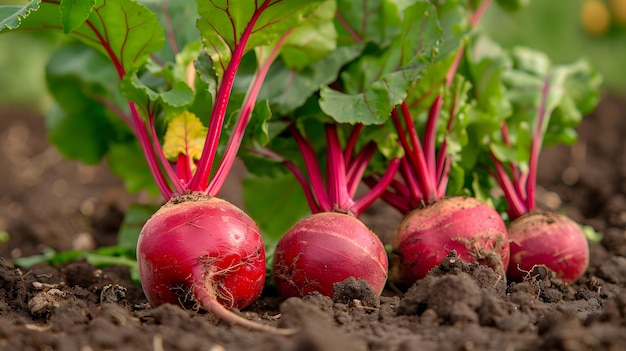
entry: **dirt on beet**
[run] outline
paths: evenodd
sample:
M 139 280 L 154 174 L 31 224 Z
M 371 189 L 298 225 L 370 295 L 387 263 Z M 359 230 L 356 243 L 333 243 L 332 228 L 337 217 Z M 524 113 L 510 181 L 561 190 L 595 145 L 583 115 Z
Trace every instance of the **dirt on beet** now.
M 586 274 L 572 285 L 565 284 L 543 267 L 536 267 L 522 283 L 511 283 L 487 266 L 462 261 L 452 253 L 426 277 L 408 288 L 389 283 L 382 296 L 378 296 L 363 282 L 352 279 L 336 284 L 332 299 L 316 294 L 283 300 L 269 287 L 252 306 L 238 312 L 248 319 L 284 328 L 296 328 L 299 332 L 289 337 L 251 331 L 219 321 L 211 314 L 188 310 L 172 305 L 150 307 L 139 285 L 133 284 L 128 269 L 121 267 L 97 268 L 82 260 L 59 267 L 41 264 L 20 270 L 10 262 L 14 258 L 38 254 L 48 247 L 56 250 L 87 249 L 113 244 L 126 207 L 133 202 L 148 201 L 145 195 L 130 195 L 104 165 L 88 166 L 65 160 L 46 142 L 43 118 L 24 109 L 0 110 L 0 229 L 10 234 L 10 240 L 0 247 L 0 350 L 213 350 L 616 350 L 626 350 L 626 156 L 626 99 L 606 95 L 594 114 L 585 118 L 579 129 L 580 141 L 572 147 L 561 146 L 545 150 L 542 155 L 539 175 L 541 207 L 565 212 L 575 220 L 604 233 L 600 243 L 590 243 L 591 261 Z M 377 203 L 363 215 L 364 221 L 388 243 L 400 214 L 381 203 Z M 237 204 L 241 197 L 238 186 L 241 174 L 234 173 L 222 196 Z

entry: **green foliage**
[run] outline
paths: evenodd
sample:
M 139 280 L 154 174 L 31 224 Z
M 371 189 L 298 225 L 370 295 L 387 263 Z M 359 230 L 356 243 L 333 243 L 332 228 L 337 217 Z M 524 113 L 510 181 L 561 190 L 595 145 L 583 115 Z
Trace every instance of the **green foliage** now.
M 139 283 L 138 267 L 135 257 L 134 251 L 121 247 L 116 246 L 114 247 L 102 247 L 93 251 L 71 250 L 58 252 L 52 249 L 47 249 L 40 255 L 30 256 L 14 259 L 13 262 L 17 267 L 28 268 L 36 264 L 43 263 L 59 266 L 75 261 L 83 259 L 94 266 L 98 267 L 117 266 L 129 267 L 132 279 L 135 283 Z
M 198 28 L 205 43 L 205 47 L 213 63 L 213 68 L 218 77 L 222 76 L 225 68 L 230 61 L 235 50 L 235 45 L 242 36 L 246 26 L 255 11 L 264 4 L 264 2 L 242 1 L 235 6 L 227 0 L 211 1 L 198 1 L 198 13 L 200 17 L 197 24 Z M 295 27 L 309 16 L 314 16 L 315 10 L 321 0 L 305 1 L 273 1 L 261 14 L 243 50 L 243 54 L 257 47 L 269 45 L 281 35 L 288 30 Z
M 273 246 L 288 229 L 306 214 L 309 210 L 301 188 L 292 175 L 287 173 L 282 174 L 263 177 L 250 174 L 245 177 L 243 182 L 244 192 L 244 201 L 246 205 L 248 214 L 255 219 L 260 228 L 263 228 L 265 246 Z
M 163 186 L 178 181 L 170 172 L 160 184 L 154 175 L 171 164 L 159 158 L 166 128 L 175 116 L 187 111 L 195 114 L 210 132 L 220 137 L 214 153 L 218 160 L 225 156 L 229 140 L 238 136 L 236 128 L 240 112 L 252 111 L 240 153 L 250 173 L 243 182 L 245 208 L 258 223 L 270 244 L 309 210 L 300 185 L 284 166 L 287 159 L 301 170 L 304 162 L 293 138 L 284 130 L 291 124 L 308 137 L 319 164 L 325 165 L 324 123 L 336 123 L 344 147 L 353 125 L 365 125 L 355 146 L 357 150 L 373 140 L 378 147 L 367 172 L 381 173 L 388 166 L 388 159 L 402 155 L 390 116 L 393 109 L 405 102 L 419 134 L 423 135 L 430 107 L 437 95 L 443 98 L 443 108 L 436 126 L 435 147 L 446 145 L 446 155 L 451 159 L 448 194 L 473 194 L 500 207 L 499 199 L 490 199 L 493 183 L 479 165 L 488 162 L 490 151 L 503 160 L 515 162 L 523 169 L 528 158 L 528 149 L 510 147 L 498 136 L 502 123 L 508 124 L 512 143 L 521 146 L 530 144 L 543 96 L 548 117 L 542 127 L 545 145 L 575 141 L 574 126 L 597 104 L 600 77 L 585 61 L 556 65 L 543 53 L 523 47 L 504 49 L 494 41 L 475 33 L 468 20 L 481 1 L 375 0 L 362 3 L 348 0 L 195 1 L 189 0 L 162 2 L 125 0 L 104 0 L 44 2 L 36 0 L 24 6 L 0 6 L 0 32 L 52 29 L 69 37 L 50 57 L 46 70 L 46 82 L 54 101 L 48 115 L 49 140 L 66 156 L 93 164 L 105 159 L 114 173 L 120 176 L 130 192 L 147 189 L 155 196 Z M 121 233 L 119 257 L 123 260 L 134 246 L 138 229 L 153 208 L 130 208 Z M 78 256 L 96 260 L 100 253 L 75 252 L 62 255 L 51 254 L 42 258 L 47 262 Z M 259 96 L 246 105 L 256 79 L 266 73 Z M 215 111 L 223 109 L 224 122 L 216 131 L 209 128 Z M 526 1 L 498 0 L 506 10 L 519 9 Z M 285 159 L 260 157 L 260 152 L 270 150 Z M 459 63 L 457 73 L 447 81 L 451 66 Z M 547 81 L 550 87 L 549 95 L 541 96 Z M 207 173 L 215 174 L 217 167 L 210 165 Z
M 89 164 L 96 164 L 107 154 L 110 144 L 126 134 L 127 139 L 130 135 L 130 131 L 124 126 L 119 123 L 119 117 L 114 115 L 102 102 L 121 100 L 121 96 L 116 91 L 116 72 L 108 63 L 105 57 L 95 50 L 87 47 L 80 43 L 73 42 L 60 48 L 52 54 L 46 68 L 46 78 L 50 93 L 54 98 L 54 103 L 48 114 L 47 123 L 49 140 L 68 158 L 77 159 Z
M 381 124 L 388 118 L 392 109 L 404 100 L 411 85 L 417 80 L 428 65 L 437 55 L 437 47 L 442 37 L 442 30 L 439 25 L 436 7 L 427 1 L 418 1 L 402 10 L 390 13 L 402 24 L 392 36 L 381 37 L 367 30 L 359 40 L 366 43 L 370 40 L 377 42 L 391 41 L 389 45 L 379 49 L 369 45 L 360 57 L 341 73 L 341 81 L 345 91 L 340 91 L 324 86 L 320 92 L 320 105 L 323 111 L 339 123 Z M 374 23 L 387 23 L 386 12 L 381 13 L 368 13 Z

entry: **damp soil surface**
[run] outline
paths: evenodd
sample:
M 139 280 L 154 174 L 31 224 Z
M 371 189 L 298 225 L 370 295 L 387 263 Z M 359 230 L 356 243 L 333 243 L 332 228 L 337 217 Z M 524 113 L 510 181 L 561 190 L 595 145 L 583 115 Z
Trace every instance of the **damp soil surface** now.
M 580 141 L 572 147 L 557 147 L 543 151 L 539 178 L 541 207 L 566 212 L 570 217 L 603 233 L 602 241 L 590 244 L 591 260 L 586 274 L 572 285 L 565 285 L 545 270 L 537 270 L 523 283 L 508 283 L 490 268 L 449 256 L 425 278 L 409 288 L 389 285 L 381 297 L 373 293 L 365 283 L 351 280 L 339 284 L 332 299 L 318 295 L 282 300 L 268 287 L 253 305 L 237 313 L 255 322 L 298 330 L 292 337 L 252 331 L 220 321 L 210 314 L 183 309 L 175 305 L 150 306 L 138 285 L 132 283 L 128 269 L 121 267 L 97 268 L 82 260 L 56 267 L 42 264 L 20 270 L 11 263 L 13 258 L 39 254 L 48 248 L 57 250 L 90 249 L 113 244 L 125 210 L 130 203 L 147 201 L 144 195 L 128 195 L 120 182 L 102 165 L 87 166 L 63 159 L 46 141 L 43 118 L 22 108 L 0 108 L 0 231 L 9 234 L 9 240 L 0 245 L 0 350 L 154 350 L 509 350 L 626 350 L 626 103 L 619 97 L 606 96 L 594 114 L 587 117 L 579 128 Z M 401 217 L 385 205 L 378 203 L 365 213 L 363 220 L 387 241 Z M 236 203 L 241 196 L 237 185 L 241 175 L 234 173 L 222 196 Z

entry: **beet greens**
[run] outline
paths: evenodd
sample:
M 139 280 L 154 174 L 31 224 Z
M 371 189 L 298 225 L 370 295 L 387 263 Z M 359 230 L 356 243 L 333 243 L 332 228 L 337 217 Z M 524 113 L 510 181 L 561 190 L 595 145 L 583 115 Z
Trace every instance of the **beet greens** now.
M 499 133 L 494 135 L 490 144 L 490 170 L 503 192 L 509 218 L 508 232 L 511 239 L 511 262 L 506 273 L 510 279 L 518 281 L 526 278 L 536 265 L 544 265 L 555 272 L 564 282 L 573 282 L 585 272 L 589 259 L 589 250 L 587 240 L 581 227 L 566 215 L 541 209 L 537 205 L 537 176 L 540 152 L 543 146 L 559 143 L 572 143 L 577 139 L 574 127 L 578 125 L 584 113 L 591 111 L 597 102 L 600 79 L 587 63 L 581 61 L 568 65 L 554 66 L 543 54 L 524 48 L 517 48 L 512 51 L 510 65 L 502 74 L 504 85 L 511 104 L 511 114 L 501 126 Z
M 334 12 L 331 6 L 320 7 L 321 1 L 298 2 L 275 0 L 252 2 L 205 1 L 152 4 L 153 8 L 132 0 L 115 0 L 84 2 L 77 6 L 71 1 L 34 0 L 28 5 L 3 7 L 0 30 L 60 29 L 86 46 L 71 44 L 62 48 L 49 66 L 51 90 L 58 101 L 50 118 L 52 131 L 60 145 L 76 136 L 76 125 L 83 126 L 82 132 L 91 132 L 95 142 L 90 144 L 89 133 L 80 133 L 80 142 L 66 149 L 73 151 L 77 145 L 87 151 L 83 156 L 88 161 L 96 161 L 109 152 L 108 143 L 118 138 L 117 130 L 134 136 L 158 190 L 167 202 L 143 226 L 137 244 L 138 270 L 144 292 L 153 305 L 172 303 L 191 308 L 202 308 L 225 320 L 251 328 L 288 334 L 293 331 L 270 328 L 249 321 L 231 312 L 228 308 L 244 308 L 260 295 L 265 281 L 265 251 L 260 231 L 255 222 L 237 207 L 216 197 L 229 173 L 255 109 L 259 92 L 269 70 L 290 35 L 299 30 L 298 26 L 313 17 L 318 25 L 330 17 L 320 16 L 320 12 Z M 119 85 L 110 85 L 111 69 L 100 76 L 93 75 L 86 57 L 102 63 L 102 55 L 107 58 Z M 240 69 L 247 62 L 246 82 L 236 87 Z M 124 127 L 108 119 L 111 114 L 117 114 Z M 207 129 L 196 115 L 208 114 Z M 88 119 L 92 109 L 97 111 L 98 123 Z M 188 22 L 195 22 L 196 31 L 191 34 Z M 231 132 L 225 144 L 222 135 L 225 130 Z M 158 52 L 166 42 L 170 45 L 165 52 Z M 299 55 L 307 51 L 305 47 L 297 47 Z M 227 118 L 232 125 L 232 131 L 226 127 Z M 97 145 L 92 149 L 84 146 Z

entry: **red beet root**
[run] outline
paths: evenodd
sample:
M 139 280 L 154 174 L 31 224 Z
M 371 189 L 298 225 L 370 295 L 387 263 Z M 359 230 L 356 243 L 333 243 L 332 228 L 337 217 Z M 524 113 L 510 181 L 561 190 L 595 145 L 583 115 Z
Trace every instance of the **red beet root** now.
M 164 303 L 181 304 L 187 307 L 204 306 L 193 291 L 200 286 L 211 297 L 224 306 L 236 308 L 247 307 L 261 292 L 264 284 L 266 271 L 264 246 L 257 226 L 248 216 L 235 206 L 223 200 L 213 197 L 197 197 L 193 199 L 184 196 L 175 199 L 164 206 L 145 224 L 138 241 L 137 253 L 140 275 L 143 288 L 150 303 L 156 306 Z
M 499 214 L 491 207 L 474 198 L 466 197 L 449 197 L 437 201 L 423 208 L 416 209 L 405 217 L 398 227 L 394 235 L 393 243 L 394 249 L 400 256 L 400 272 L 404 283 L 409 286 L 419 279 L 424 278 L 431 269 L 440 264 L 450 251 L 455 250 L 460 258 L 469 262 L 478 262 L 486 264 L 503 274 L 509 262 L 509 243 L 505 224 Z
M 589 249 L 587 240 L 577 223 L 561 214 L 545 211 L 533 211 L 511 222 L 508 229 L 510 240 L 511 259 L 507 273 L 509 278 L 516 281 L 521 281 L 535 265 L 544 265 L 553 270 L 565 282 L 573 282 L 585 272 L 589 262 Z
M 375 292 L 381 294 L 387 278 L 388 261 L 385 250 L 377 236 L 366 227 L 363 223 L 353 216 L 335 212 L 321 212 L 310 216 L 300 221 L 289 230 L 278 243 L 273 261 L 274 281 L 281 296 L 286 297 L 303 296 L 315 291 L 327 296 L 333 296 L 333 283 L 342 281 L 350 277 L 366 280 Z

